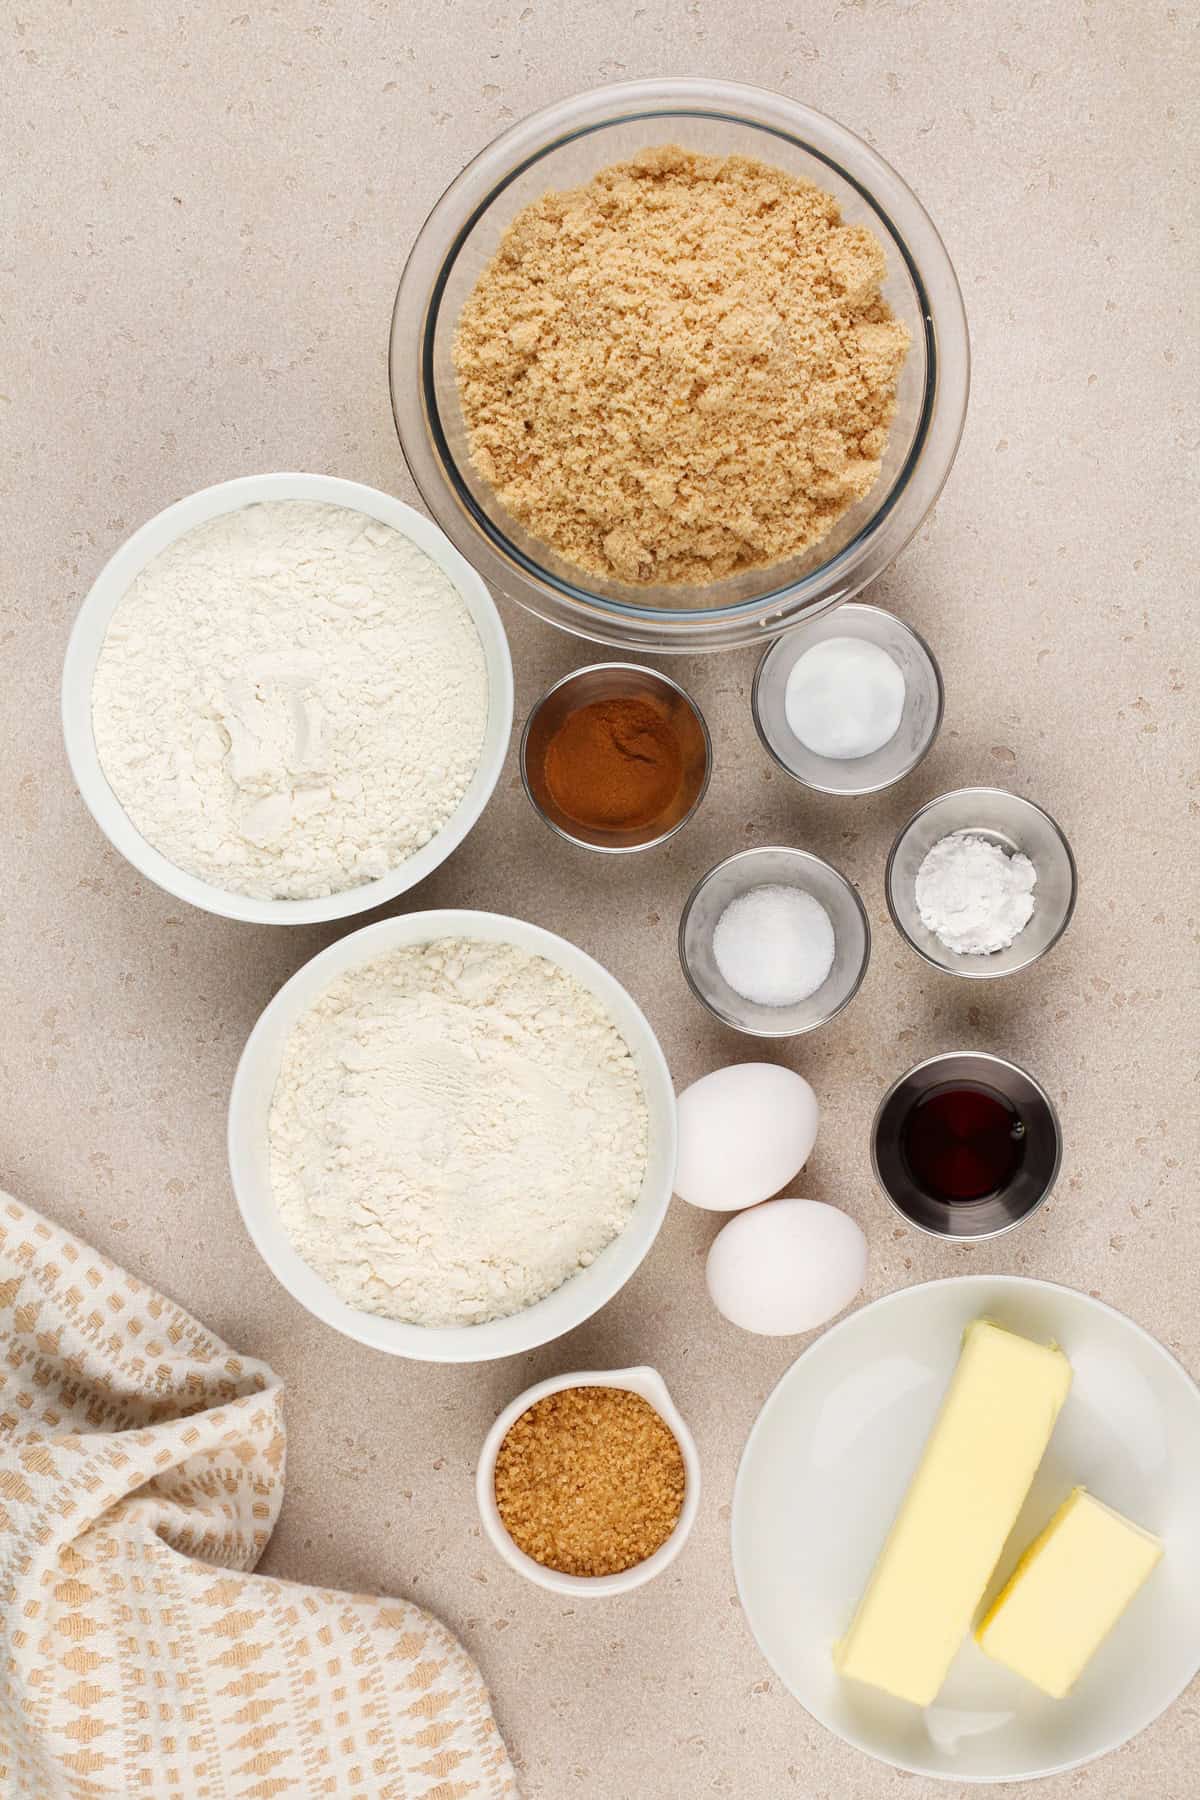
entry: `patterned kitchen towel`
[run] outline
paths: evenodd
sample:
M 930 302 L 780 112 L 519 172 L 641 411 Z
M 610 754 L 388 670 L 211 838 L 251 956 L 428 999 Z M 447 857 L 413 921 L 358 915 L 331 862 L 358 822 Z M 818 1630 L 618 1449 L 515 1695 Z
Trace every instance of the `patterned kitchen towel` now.
M 0 1794 L 7 1800 L 319 1800 L 493 1800 L 516 1794 L 515 1780 L 479 1672 L 444 1626 L 409 1602 L 335 1592 L 253 1575 L 282 1503 L 285 1446 L 281 1385 L 269 1367 L 231 1352 L 182 1310 L 15 1200 L 0 1194 Z

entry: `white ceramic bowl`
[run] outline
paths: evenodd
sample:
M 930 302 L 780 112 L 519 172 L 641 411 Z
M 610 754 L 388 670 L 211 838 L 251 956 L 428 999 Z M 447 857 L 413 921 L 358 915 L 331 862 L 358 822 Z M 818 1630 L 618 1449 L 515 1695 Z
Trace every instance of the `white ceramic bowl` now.
M 197 492 L 166 508 L 136 531 L 104 566 L 79 610 L 70 638 L 64 665 L 61 702 L 64 735 L 70 766 L 86 806 L 113 846 L 146 877 L 177 898 L 223 917 L 258 923 L 308 924 L 353 916 L 395 899 L 433 872 L 463 840 L 485 808 L 501 772 L 512 730 L 513 678 L 506 636 L 498 611 L 482 579 L 434 523 L 399 500 L 360 483 L 315 474 L 275 473 L 236 479 Z M 480 761 L 466 793 L 445 825 L 428 843 L 381 878 L 323 897 L 297 900 L 256 898 L 226 891 L 175 866 L 140 834 L 109 786 L 97 755 L 92 728 L 92 690 L 96 666 L 113 612 L 142 568 L 165 548 L 205 521 L 259 501 L 304 500 L 341 506 L 371 516 L 407 535 L 448 575 L 463 598 L 480 637 L 488 673 L 488 715 Z
M 571 1373 L 543 1380 L 516 1397 L 499 1416 L 485 1439 L 476 1472 L 476 1496 L 482 1524 L 495 1549 L 512 1568 L 533 1582 L 558 1594 L 574 1597 L 609 1598 L 641 1586 L 663 1571 L 679 1554 L 694 1524 L 700 1500 L 700 1467 L 694 1438 L 675 1406 L 660 1374 L 654 1368 L 644 1366 L 621 1370 Z M 501 1443 L 516 1419 L 548 1394 L 580 1386 L 605 1386 L 630 1390 L 645 1399 L 666 1423 L 679 1444 L 685 1467 L 685 1495 L 680 1517 L 671 1535 L 648 1559 L 616 1574 L 594 1577 L 571 1575 L 543 1566 L 519 1548 L 504 1526 L 495 1499 L 495 1466 Z
M 1023 1277 L 978 1275 L 937 1281 L 891 1293 L 836 1324 L 804 1351 L 771 1394 L 751 1431 L 736 1479 L 732 1521 L 733 1560 L 739 1595 L 760 1648 L 785 1685 L 816 1719 L 848 1743 L 899 1769 L 958 1784 L 1021 1781 L 1062 1773 L 1113 1750 L 1158 1717 L 1200 1670 L 1200 1391 L 1180 1364 L 1140 1326 L 1085 1293 Z M 919 1457 L 958 1359 L 964 1327 L 982 1315 L 1039 1341 L 1058 1341 L 1072 1362 L 1073 1382 L 1034 1483 L 982 1603 L 986 1606 L 1027 1546 L 1076 1484 L 1163 1538 L 1164 1559 L 1066 1698 L 1057 1702 L 992 1660 L 967 1635 L 935 1704 L 921 1710 L 835 1672 L 831 1648 L 845 1631 Z
M 228 1122 L 228 1145 L 233 1188 L 249 1234 L 270 1270 L 296 1300 L 322 1322 L 369 1346 L 415 1360 L 452 1363 L 482 1362 L 530 1350 L 576 1327 L 612 1298 L 634 1273 L 655 1240 L 671 1198 L 676 1158 L 676 1103 L 670 1074 L 656 1037 L 641 1011 L 613 976 L 582 950 L 544 929 L 514 918 L 469 910 L 437 910 L 392 917 L 350 933 L 302 966 L 267 1005 L 247 1041 L 233 1081 Z M 348 970 L 402 947 L 450 937 L 508 943 L 556 963 L 595 995 L 625 1039 L 639 1071 L 648 1111 L 648 1160 L 641 1190 L 627 1227 L 590 1265 L 536 1304 L 508 1317 L 468 1327 L 428 1328 L 360 1311 L 348 1305 L 298 1254 L 279 1221 L 269 1178 L 268 1116 L 283 1052 L 293 1025 L 332 981 Z

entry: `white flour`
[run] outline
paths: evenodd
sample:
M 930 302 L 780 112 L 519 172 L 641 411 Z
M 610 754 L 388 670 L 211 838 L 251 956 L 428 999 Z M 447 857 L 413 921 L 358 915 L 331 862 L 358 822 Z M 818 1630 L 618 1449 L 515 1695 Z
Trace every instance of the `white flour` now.
M 626 1226 L 645 1175 L 648 1109 L 628 1046 L 598 1000 L 557 965 L 506 944 L 447 940 L 394 952 L 335 980 L 296 1024 L 285 1048 L 269 1120 L 272 1187 L 282 1221 L 299 1254 L 353 1307 L 426 1326 L 461 1326 L 505 1316 L 531 1305 L 586 1265 Z
M 1012 854 L 977 833 L 960 832 L 947 835 L 932 846 L 923 860 L 915 879 L 915 897 L 922 921 L 950 951 L 961 954 L 989 954 L 1008 947 L 1027 924 L 1034 910 L 1035 866 L 1025 854 Z
M 361 513 L 321 503 L 282 501 L 252 505 L 201 525 L 148 563 L 116 608 L 98 662 L 92 694 L 94 736 L 101 765 L 114 793 L 141 833 L 175 865 L 228 891 L 259 897 L 308 898 L 339 891 L 382 876 L 431 839 L 456 809 L 479 763 L 489 701 L 482 644 L 453 582 L 407 536 Z

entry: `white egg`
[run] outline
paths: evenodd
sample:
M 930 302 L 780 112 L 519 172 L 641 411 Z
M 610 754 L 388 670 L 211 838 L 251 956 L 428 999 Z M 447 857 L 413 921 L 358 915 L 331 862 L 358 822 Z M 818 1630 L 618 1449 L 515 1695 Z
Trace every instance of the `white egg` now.
M 743 1329 L 765 1335 L 792 1335 L 823 1325 L 852 1301 L 864 1283 L 867 1265 L 867 1242 L 857 1222 L 829 1204 L 785 1197 L 744 1212 L 723 1227 L 710 1248 L 705 1274 L 711 1298 L 724 1317 Z
M 694 1206 L 716 1211 L 736 1211 L 768 1199 L 793 1179 L 810 1156 L 818 1128 L 819 1108 L 810 1084 L 789 1068 L 754 1061 L 714 1071 L 689 1086 L 678 1098 L 678 1155 L 674 1191 Z

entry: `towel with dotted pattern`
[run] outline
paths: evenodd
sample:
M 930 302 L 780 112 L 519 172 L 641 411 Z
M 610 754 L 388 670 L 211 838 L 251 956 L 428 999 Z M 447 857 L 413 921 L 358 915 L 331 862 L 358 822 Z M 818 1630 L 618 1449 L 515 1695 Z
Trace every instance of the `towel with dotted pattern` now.
M 409 1602 L 336 1592 L 254 1575 L 282 1501 L 285 1446 L 281 1382 L 264 1363 L 236 1355 L 181 1309 L 14 1199 L 0 1194 L 0 1792 L 9 1800 L 499 1800 L 518 1791 L 480 1674 L 442 1624 Z

